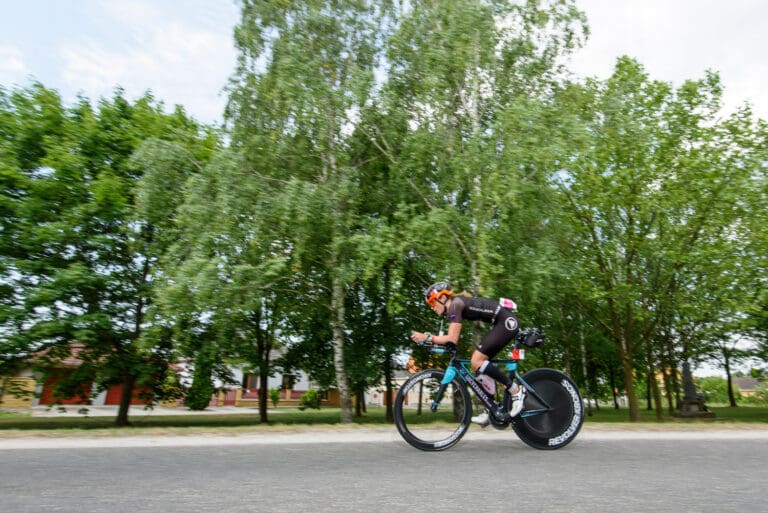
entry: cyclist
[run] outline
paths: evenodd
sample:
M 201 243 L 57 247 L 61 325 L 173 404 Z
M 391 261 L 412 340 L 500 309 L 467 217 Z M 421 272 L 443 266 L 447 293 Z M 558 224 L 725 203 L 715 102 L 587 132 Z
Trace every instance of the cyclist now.
M 461 332 L 463 320 L 480 321 L 491 324 L 492 328 L 484 337 L 471 356 L 471 365 L 477 376 L 487 376 L 501 383 L 512 398 L 511 411 L 506 412 L 501 409 L 494 414 L 497 418 L 504 419 L 507 414 L 511 417 L 518 415 L 522 409 L 525 392 L 524 387 L 518 386 L 501 370 L 490 361 L 516 336 L 519 330 L 516 316 L 493 299 L 464 295 L 455 295 L 449 282 L 442 281 L 433 284 L 424 291 L 425 301 L 437 315 L 448 317 L 449 323 L 448 333 L 444 335 L 435 335 L 413 331 L 411 337 L 413 341 L 420 344 L 427 343 L 442 345 L 449 343 L 457 344 Z M 489 413 L 485 412 L 480 415 L 472 417 L 472 421 L 484 427 L 489 424 Z

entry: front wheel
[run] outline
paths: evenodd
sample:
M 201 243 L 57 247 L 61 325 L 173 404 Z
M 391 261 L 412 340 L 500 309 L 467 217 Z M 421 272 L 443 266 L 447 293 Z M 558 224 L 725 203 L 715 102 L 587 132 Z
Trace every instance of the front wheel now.
M 447 449 L 455 445 L 463 436 L 469 428 L 472 412 L 470 396 L 466 387 L 456 378 L 446 386 L 438 403 L 434 403 L 445 374 L 443 370 L 429 369 L 420 372 L 408 379 L 398 392 L 394 406 L 394 417 L 397 428 L 404 440 L 414 447 L 426 451 L 438 451 Z
M 583 404 L 578 388 L 568 376 L 554 369 L 535 369 L 523 375 L 523 379 L 530 387 L 521 413 L 512 420 L 512 426 L 519 438 L 529 446 L 539 449 L 551 450 L 563 447 L 572 441 L 578 433 L 583 423 Z

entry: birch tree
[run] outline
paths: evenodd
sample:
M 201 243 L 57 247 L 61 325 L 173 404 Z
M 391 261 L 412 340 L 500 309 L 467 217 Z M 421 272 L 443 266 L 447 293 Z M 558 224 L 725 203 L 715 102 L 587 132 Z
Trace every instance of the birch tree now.
M 350 239 L 358 222 L 350 206 L 355 192 L 355 171 L 349 160 L 348 137 L 372 90 L 378 49 L 378 22 L 388 2 L 349 0 L 335 1 L 298 1 L 278 2 L 244 1 L 235 35 L 239 56 L 237 69 L 232 79 L 227 114 L 234 146 L 244 151 L 253 164 L 253 179 L 262 183 L 265 190 L 281 191 L 275 201 L 287 206 L 287 219 L 301 227 L 292 249 L 297 281 L 310 282 L 304 289 L 321 288 L 328 293 L 316 297 L 325 297 L 331 331 L 336 382 L 341 397 L 343 422 L 351 422 L 352 411 L 345 359 L 345 302 L 349 283 L 357 279 L 358 271 L 352 263 Z
M 560 59 L 579 45 L 585 33 L 584 17 L 571 2 L 546 2 L 466 1 L 410 1 L 399 14 L 397 28 L 388 45 L 388 102 L 383 106 L 390 115 L 403 120 L 408 128 L 402 140 L 388 140 L 385 131 L 372 131 L 371 138 L 391 161 L 401 182 L 411 190 L 411 221 L 407 230 L 413 239 L 417 254 L 431 263 L 435 277 L 453 279 L 456 285 L 476 293 L 521 292 L 524 284 L 535 286 L 521 274 L 516 275 L 517 245 L 534 241 L 536 226 L 540 226 L 541 212 L 523 208 L 524 197 L 545 193 L 541 180 L 550 169 L 543 165 L 548 149 L 540 146 L 546 123 L 541 121 L 543 106 L 560 69 Z M 532 261 L 527 269 L 537 267 Z

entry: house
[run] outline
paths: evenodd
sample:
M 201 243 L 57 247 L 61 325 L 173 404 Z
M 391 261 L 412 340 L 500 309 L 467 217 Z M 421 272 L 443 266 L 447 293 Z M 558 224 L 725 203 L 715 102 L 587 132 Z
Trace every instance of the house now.
M 749 377 L 732 377 L 732 384 L 738 387 L 741 396 L 745 398 L 747 397 L 751 397 L 755 395 L 758 387 L 762 384 L 757 378 Z
M 392 397 L 387 398 L 385 385 L 383 381 L 378 387 L 370 389 L 366 392 L 366 404 L 373 406 L 386 406 L 388 402 L 394 403 L 395 397 L 406 381 L 422 369 L 418 367 L 411 356 L 402 370 L 395 370 L 392 380 Z M 423 406 L 432 402 L 429 395 L 425 395 L 419 387 L 414 387 L 404 398 L 404 405 L 417 405 L 420 401 Z M 449 389 L 444 399 L 445 404 L 452 404 L 452 395 Z
M 259 407 L 259 388 L 260 384 L 259 375 L 249 371 L 245 365 L 228 365 L 234 383 L 224 383 L 220 380 L 215 380 L 214 385 L 217 391 L 213 396 L 209 405 L 214 406 Z M 301 396 L 311 389 L 318 388 L 305 373 L 300 371 L 293 374 L 275 372 L 275 376 L 268 376 L 267 381 L 267 390 L 279 390 L 277 406 L 289 406 L 296 407 L 300 405 Z M 334 389 L 320 391 L 321 406 L 340 406 L 340 399 L 338 390 Z M 187 386 L 191 384 L 192 366 L 189 362 L 183 362 L 182 365 L 188 365 L 187 370 L 182 373 L 182 385 Z M 273 361 L 281 355 L 277 352 L 273 352 L 269 358 Z
M 92 382 L 85 382 L 81 384 L 81 393 L 67 398 L 55 397 L 55 390 L 57 382 L 71 374 L 82 364 L 80 354 L 86 346 L 78 343 L 71 343 L 69 349 L 69 354 L 63 359 L 56 363 L 44 381 L 39 372 L 35 371 L 31 363 L 23 368 L 13 375 L 4 378 L 3 383 L 7 383 L 0 394 L 0 408 L 27 408 L 44 405 L 119 405 L 122 394 L 123 385 L 115 385 L 97 393 L 94 388 Z M 141 397 L 146 391 L 135 389 L 131 404 L 141 405 L 145 404 L 145 400 Z M 33 359 L 45 356 L 45 351 L 35 355 Z
M 56 383 L 63 378 L 75 371 L 82 361 L 79 357 L 85 346 L 81 344 L 73 343 L 68 356 L 56 364 L 47 378 L 43 381 L 39 373 L 34 370 L 32 364 L 28 365 L 12 376 L 0 377 L 0 408 L 27 408 L 43 405 L 90 405 L 94 406 L 119 405 L 123 388 L 121 384 L 111 386 L 106 390 L 97 392 L 90 381 L 82 384 L 81 393 L 69 398 L 57 398 L 54 394 Z M 259 407 L 259 382 L 257 374 L 249 373 L 244 366 L 233 365 L 229 369 L 235 384 L 216 381 L 214 385 L 216 391 L 212 396 L 209 406 L 226 406 Z M 268 390 L 279 389 L 278 406 L 299 406 L 301 396 L 311 388 L 316 388 L 303 372 L 268 377 Z M 191 384 L 194 367 L 189 359 L 170 366 L 180 377 L 182 387 L 187 387 Z M 332 389 L 321 393 L 321 406 L 340 406 L 339 391 Z M 131 404 L 142 405 L 146 402 L 144 398 L 147 390 L 134 390 Z M 183 401 L 175 402 L 163 406 L 183 406 Z M 274 353 L 272 358 L 277 358 L 280 354 Z

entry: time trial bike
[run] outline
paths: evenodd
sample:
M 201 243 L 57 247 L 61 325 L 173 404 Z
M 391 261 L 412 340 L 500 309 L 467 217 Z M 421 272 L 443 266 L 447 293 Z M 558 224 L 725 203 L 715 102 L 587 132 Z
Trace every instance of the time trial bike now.
M 451 355 L 446 369 L 426 369 L 412 375 L 399 389 L 394 406 L 394 415 L 397 428 L 404 440 L 414 447 L 426 451 L 440 451 L 452 447 L 462 439 L 471 424 L 472 406 L 469 388 L 488 410 L 490 424 L 497 429 L 507 429 L 510 425 L 520 439 L 531 447 L 548 450 L 564 447 L 576 437 L 583 423 L 583 404 L 578 388 L 571 378 L 559 371 L 547 368 L 538 368 L 521 375 L 518 371 L 518 361 L 524 358 L 525 350 L 520 346 L 535 347 L 543 342 L 544 336 L 536 330 L 523 330 L 517 336 L 509 359 L 493 360 L 494 364 L 508 371 L 510 378 L 527 390 L 521 413 L 510 419 L 506 412 L 510 411 L 512 398 L 506 390 L 490 395 L 469 369 L 469 359 L 458 358 L 456 344 L 427 345 L 432 353 Z

